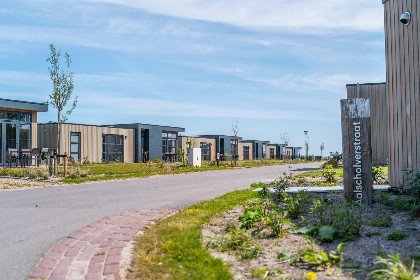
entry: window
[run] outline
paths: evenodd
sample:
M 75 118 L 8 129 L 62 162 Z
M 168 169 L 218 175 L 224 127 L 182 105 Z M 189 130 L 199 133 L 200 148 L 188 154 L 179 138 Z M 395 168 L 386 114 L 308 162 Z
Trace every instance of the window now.
M 266 158 L 266 145 L 264 142 L 262 145 L 262 158 Z
M 211 152 L 210 145 L 212 144 L 204 142 L 200 142 L 201 153 L 201 157 L 202 161 L 210 161 L 211 159 Z
M 21 150 L 24 149 L 31 149 L 31 125 L 29 124 L 22 124 L 20 125 L 19 134 L 19 147 Z
M 274 148 L 270 148 L 270 159 L 275 159 L 275 149 Z
M 110 162 L 123 162 L 124 157 L 123 156 L 124 146 L 123 141 L 124 143 L 124 136 L 122 135 L 104 134 L 103 137 L 103 147 L 102 160 L 107 163 Z
M 168 161 L 173 162 L 177 161 L 178 151 L 177 147 L 178 137 L 177 133 L 169 133 L 166 132 L 162 133 L 162 158 L 164 161 Z
M 19 120 L 23 122 L 31 122 L 31 114 L 29 113 L 20 113 L 19 116 Z
M 245 160 L 249 160 L 249 146 L 244 146 L 243 149 L 243 159 Z
M 81 137 L 81 133 L 77 132 L 71 132 L 70 135 L 70 157 L 72 161 L 76 162 L 80 161 L 80 149 Z

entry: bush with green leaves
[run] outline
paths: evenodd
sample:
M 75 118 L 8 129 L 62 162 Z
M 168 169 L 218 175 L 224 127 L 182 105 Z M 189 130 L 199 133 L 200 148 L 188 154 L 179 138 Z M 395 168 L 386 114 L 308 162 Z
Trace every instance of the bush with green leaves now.
M 280 260 L 290 260 L 290 264 L 296 264 L 300 262 L 306 263 L 313 266 L 316 266 L 318 270 L 322 270 L 328 268 L 338 265 L 343 262 L 344 248 L 348 245 L 345 243 L 340 243 L 337 247 L 337 251 L 330 251 L 328 254 L 324 251 L 319 251 L 314 249 L 313 247 L 302 250 L 299 251 L 297 256 L 293 256 L 293 254 L 289 252 L 281 253 L 276 257 Z
M 332 201 L 328 200 L 324 198 L 320 199 L 315 199 L 313 202 L 313 207 L 311 208 L 311 212 L 313 216 L 313 226 L 320 228 L 323 226 L 335 226 L 343 234 L 346 239 L 351 240 L 356 236 L 360 235 L 360 232 L 363 225 L 362 218 L 362 213 L 363 207 L 360 206 L 354 203 L 345 202 L 341 204 L 333 205 Z
M 379 208 L 378 213 L 369 223 L 370 226 L 377 227 L 391 227 L 393 223 L 391 216 L 387 215 L 385 215 L 384 210 L 383 208 Z
M 387 175 L 381 167 L 382 166 L 377 165 L 373 165 L 372 168 L 372 181 L 377 183 L 380 184 L 387 181 L 388 180 L 388 176 Z
M 324 177 L 327 182 L 328 183 L 332 183 L 336 181 L 336 177 L 337 172 L 333 167 L 333 166 L 329 164 L 325 166 L 326 167 L 322 169 L 322 173 L 323 179 Z
M 286 224 L 292 225 L 291 224 L 290 220 L 286 219 L 287 212 L 277 207 L 277 205 L 270 199 L 257 199 L 252 202 L 244 209 L 244 213 L 239 217 L 239 221 L 241 222 L 240 229 L 263 228 L 270 228 L 274 236 L 280 236 L 284 233 Z
M 235 252 L 242 259 L 249 259 L 257 257 L 261 254 L 263 250 L 260 246 L 253 244 L 251 235 L 246 234 L 244 230 L 233 227 L 227 227 L 228 232 L 220 238 L 214 241 L 210 241 L 207 245 L 210 248 L 224 252 L 229 251 Z
M 290 217 L 294 219 L 298 217 L 299 217 L 300 214 L 305 213 L 309 206 L 311 202 L 311 200 L 310 200 L 312 196 L 309 192 L 302 190 L 301 190 L 296 194 L 289 194 L 285 193 L 283 197 L 283 203 L 279 203 L 279 207 L 288 212 Z
M 417 201 L 420 201 L 420 171 L 415 171 L 411 168 L 407 168 L 403 170 L 403 174 L 408 177 L 407 178 L 406 182 L 407 188 L 407 190 L 412 197 Z
M 398 241 L 399 241 L 407 237 L 408 235 L 401 231 L 396 231 L 394 232 L 393 232 L 387 236 L 387 240 Z
M 420 275 L 415 272 L 415 266 L 414 261 L 411 262 L 403 261 L 398 254 L 393 253 L 386 258 L 381 257 L 377 257 L 378 262 L 377 260 L 376 264 L 381 268 L 376 269 L 368 275 L 368 279 L 401 280 L 420 280 Z
M 326 163 L 326 165 L 332 165 L 333 168 L 335 168 L 339 167 L 342 162 L 343 158 L 343 154 L 338 152 L 332 153 L 334 152 L 330 152 L 330 156 Z

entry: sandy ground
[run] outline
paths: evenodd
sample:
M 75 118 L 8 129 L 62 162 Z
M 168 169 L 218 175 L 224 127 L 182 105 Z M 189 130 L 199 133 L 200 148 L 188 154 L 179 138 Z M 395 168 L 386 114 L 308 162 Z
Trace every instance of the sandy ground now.
M 262 255 L 257 258 L 249 260 L 241 260 L 231 252 L 220 252 L 210 249 L 211 253 L 214 257 L 222 259 L 231 265 L 231 270 L 234 275 L 234 279 L 258 279 L 251 276 L 251 270 L 256 269 L 270 269 L 279 268 L 285 272 L 277 276 L 270 276 L 270 279 L 293 279 L 305 279 L 306 274 L 310 271 L 316 271 L 315 267 L 310 267 L 304 264 L 291 266 L 289 261 L 279 261 L 276 256 L 283 252 L 291 252 L 295 254 L 301 249 L 305 249 L 312 246 L 317 249 L 327 252 L 336 250 L 338 244 L 345 241 L 348 245 L 345 249 L 344 262 L 360 265 L 360 269 L 352 269 L 342 270 L 338 268 L 321 271 L 317 271 L 318 279 L 366 279 L 366 275 L 373 267 L 377 254 L 388 255 L 392 253 L 398 253 L 404 258 L 408 259 L 412 256 L 420 255 L 420 220 L 404 212 L 398 212 L 376 201 L 373 205 L 364 207 L 362 218 L 364 224 L 360 236 L 351 241 L 346 241 L 341 238 L 336 238 L 332 243 L 322 243 L 315 238 L 313 244 L 303 235 L 287 233 L 282 237 L 275 238 L 250 230 L 246 231 L 253 236 L 254 243 L 264 248 Z M 239 225 L 238 217 L 242 215 L 243 209 L 239 207 L 214 218 L 203 227 L 203 239 L 204 245 L 226 234 L 226 226 Z M 374 227 L 366 224 L 379 215 L 390 215 L 394 224 L 390 227 Z M 386 240 L 387 235 L 396 231 L 402 231 L 408 236 L 400 241 Z M 332 200 L 335 204 L 343 202 L 343 194 L 327 194 L 326 199 Z M 312 214 L 308 212 L 303 215 L 310 224 Z M 293 223 L 298 224 L 301 222 L 297 219 Z

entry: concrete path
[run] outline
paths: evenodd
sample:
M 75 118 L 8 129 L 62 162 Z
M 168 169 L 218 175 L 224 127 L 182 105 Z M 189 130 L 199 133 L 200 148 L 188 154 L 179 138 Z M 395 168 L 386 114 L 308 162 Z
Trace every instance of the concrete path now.
M 219 196 L 236 189 L 247 189 L 251 183 L 262 181 L 270 181 L 278 178 L 284 173 L 306 171 L 318 168 L 321 163 L 306 163 L 308 164 L 289 165 L 244 169 L 172 175 L 149 178 L 115 181 L 35 189 L 0 192 L 0 279 L 26 279 L 43 255 L 51 249 L 55 243 L 77 230 L 106 217 L 129 211 L 150 210 L 181 209 L 192 204 Z

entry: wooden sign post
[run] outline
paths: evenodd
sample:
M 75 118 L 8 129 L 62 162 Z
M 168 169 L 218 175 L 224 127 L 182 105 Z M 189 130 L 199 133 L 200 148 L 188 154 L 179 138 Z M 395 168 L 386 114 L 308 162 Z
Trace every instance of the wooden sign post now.
M 373 192 L 372 179 L 372 160 L 371 137 L 370 108 L 369 99 L 357 98 L 355 99 L 347 99 L 341 100 L 342 126 L 343 165 L 343 170 L 344 196 L 349 201 L 354 201 L 359 204 L 371 204 Z

